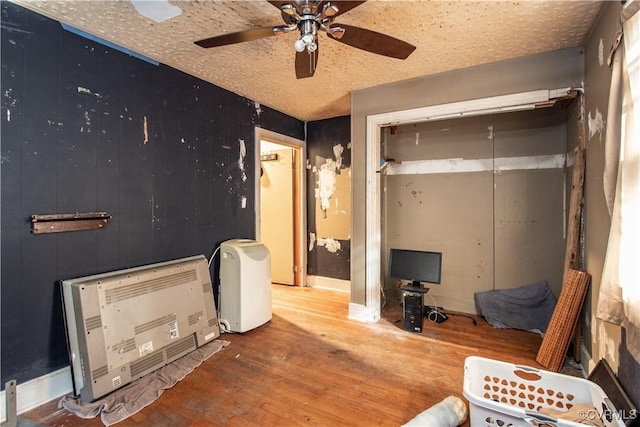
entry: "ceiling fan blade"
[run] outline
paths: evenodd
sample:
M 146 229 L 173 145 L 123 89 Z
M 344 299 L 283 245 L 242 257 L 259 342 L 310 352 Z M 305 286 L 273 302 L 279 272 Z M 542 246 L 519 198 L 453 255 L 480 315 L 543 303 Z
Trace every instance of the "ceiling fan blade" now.
M 336 24 L 335 27 L 340 27 L 345 30 L 340 38 L 332 36 L 330 33 L 326 33 L 330 38 L 353 47 L 381 55 L 401 59 L 405 59 L 417 48 L 408 43 L 390 36 L 370 30 L 343 24 Z
M 196 44 L 204 48 L 209 48 L 244 42 L 251 41 L 276 35 L 281 33 L 281 31 L 276 31 L 282 27 L 276 26 L 274 27 L 265 27 L 257 28 L 219 35 L 194 42 Z
M 296 53 L 295 62 L 295 67 L 296 75 L 297 79 L 301 79 L 311 77 L 314 75 L 317 65 L 319 54 L 319 47 L 313 52 L 309 53 L 306 49 L 304 51 Z

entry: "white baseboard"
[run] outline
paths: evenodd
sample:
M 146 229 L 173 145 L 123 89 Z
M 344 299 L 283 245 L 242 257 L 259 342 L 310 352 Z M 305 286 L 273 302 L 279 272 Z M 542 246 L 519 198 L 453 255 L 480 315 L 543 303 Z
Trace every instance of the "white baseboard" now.
M 317 288 L 328 289 L 345 293 L 351 293 L 351 283 L 349 280 L 345 280 L 326 277 L 320 276 L 309 275 L 307 278 L 307 286 Z
M 70 367 L 66 367 L 47 374 L 16 386 L 16 398 L 17 414 L 21 414 L 53 400 L 61 397 L 73 391 L 73 388 Z M 6 407 L 7 409 L 6 392 L 4 389 L 0 394 L 0 422 L 5 422 L 7 419 Z

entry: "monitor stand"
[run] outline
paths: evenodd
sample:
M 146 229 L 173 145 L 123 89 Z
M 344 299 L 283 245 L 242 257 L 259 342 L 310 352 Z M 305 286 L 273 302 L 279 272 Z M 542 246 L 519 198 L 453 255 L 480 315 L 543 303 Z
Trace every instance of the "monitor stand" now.
M 400 289 L 405 291 L 412 292 L 423 293 L 427 293 L 430 289 L 422 287 L 421 282 L 417 281 L 412 281 L 411 284 L 403 285 L 400 286 Z

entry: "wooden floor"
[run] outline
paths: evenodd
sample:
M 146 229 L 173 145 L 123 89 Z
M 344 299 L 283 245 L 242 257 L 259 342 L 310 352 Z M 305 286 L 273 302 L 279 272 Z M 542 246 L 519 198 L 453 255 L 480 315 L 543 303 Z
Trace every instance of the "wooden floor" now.
M 244 334 L 225 334 L 220 338 L 231 342 L 148 407 L 122 422 L 117 426 L 286 426 L 305 425 L 328 426 L 398 426 L 450 395 L 462 396 L 464 359 L 468 356 L 477 355 L 542 368 L 534 361 L 542 338 L 535 333 L 493 328 L 477 316 L 475 326 L 471 318 L 454 315 L 440 325 L 426 321 L 421 334 L 403 331 L 400 302 L 388 302 L 380 322 L 369 324 L 347 319 L 349 298 L 346 294 L 326 290 L 273 285 L 273 319 L 268 323 Z M 83 420 L 57 408 L 57 402 L 52 402 L 21 416 L 51 426 L 102 426 L 100 419 Z

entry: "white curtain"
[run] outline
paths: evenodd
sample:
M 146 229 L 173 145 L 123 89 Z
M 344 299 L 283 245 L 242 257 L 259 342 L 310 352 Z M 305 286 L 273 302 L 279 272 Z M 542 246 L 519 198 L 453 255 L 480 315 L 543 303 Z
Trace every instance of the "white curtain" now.
M 607 155 L 620 153 L 617 167 L 608 168 L 605 172 L 610 174 L 615 171 L 617 176 L 611 221 L 611 227 L 603 272 L 596 316 L 601 319 L 623 326 L 626 331 L 628 350 L 636 361 L 640 362 L 640 13 L 636 13 L 639 7 L 639 0 L 635 0 L 626 4 L 622 15 L 624 52 L 617 53 L 621 60 L 621 90 L 622 96 L 619 139 L 614 131 L 614 138 L 607 138 Z M 615 65 L 610 97 L 615 97 L 618 90 L 614 86 L 616 69 Z M 616 117 L 609 116 L 609 120 L 616 122 Z M 605 190 L 605 195 L 612 192 L 610 188 Z M 611 176 L 603 182 L 613 181 Z

